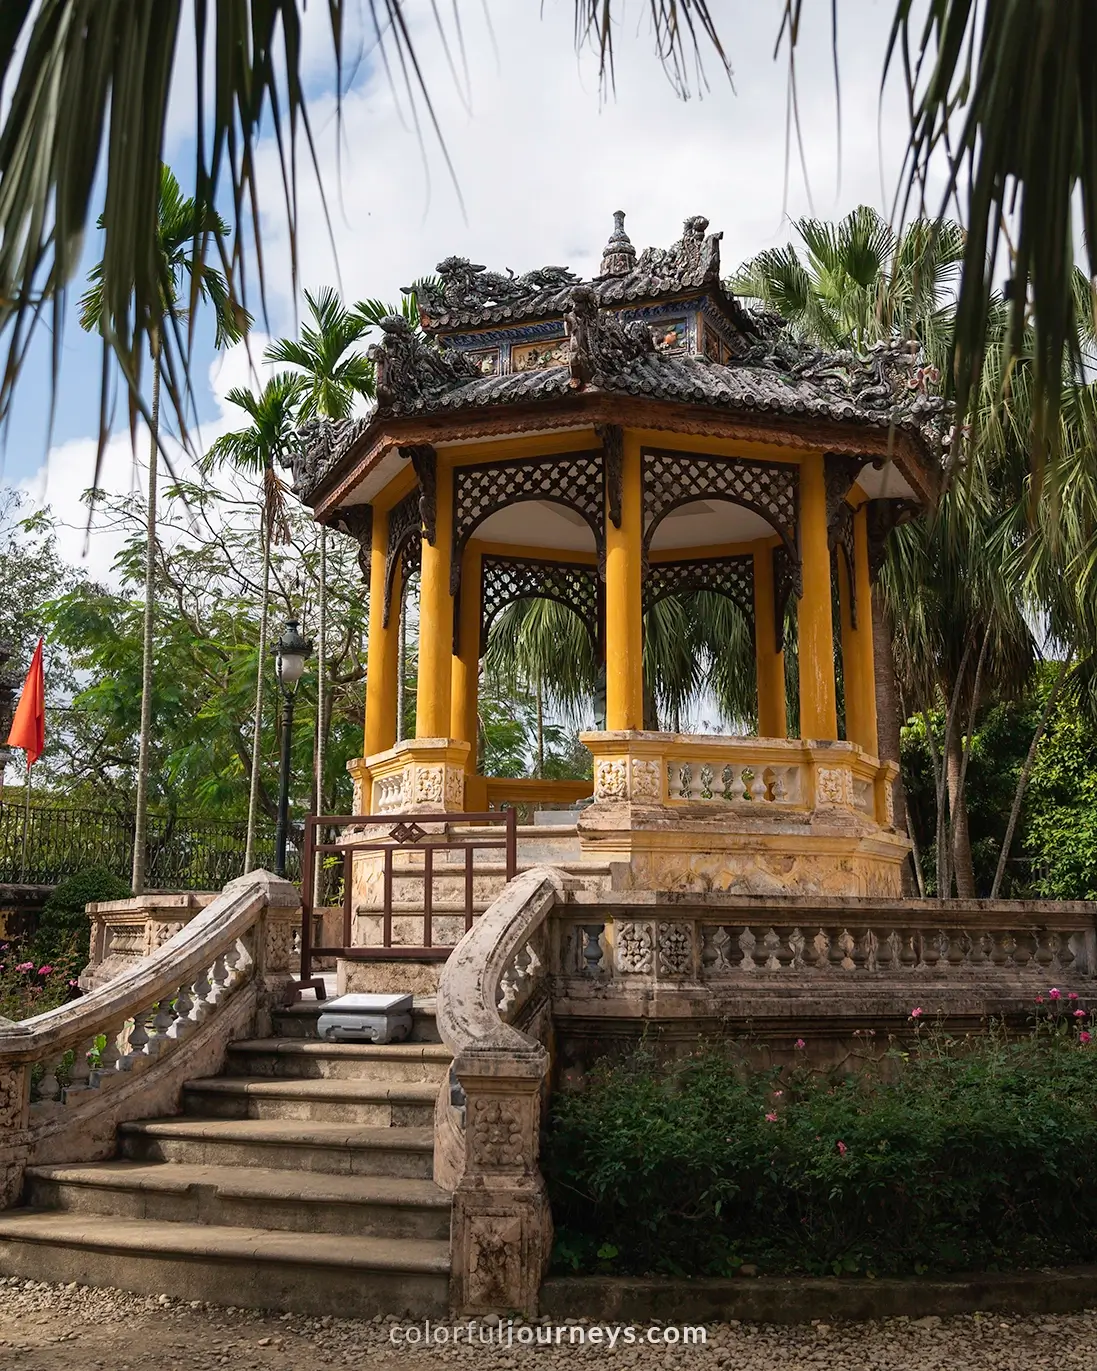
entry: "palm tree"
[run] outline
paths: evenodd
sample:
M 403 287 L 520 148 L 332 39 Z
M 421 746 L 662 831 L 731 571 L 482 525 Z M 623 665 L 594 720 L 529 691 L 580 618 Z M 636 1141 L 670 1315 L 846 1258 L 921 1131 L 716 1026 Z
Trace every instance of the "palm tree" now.
M 160 164 L 167 135 L 168 97 L 180 73 L 193 73 L 204 136 L 196 140 L 195 184 L 201 199 L 213 204 L 228 184 L 237 217 L 249 206 L 255 239 L 231 256 L 222 239 L 213 247 L 264 283 L 258 143 L 274 123 L 290 227 L 291 266 L 297 268 L 296 220 L 297 146 L 303 142 L 316 165 L 306 100 L 300 0 L 244 0 L 230 7 L 195 0 L 194 23 L 180 22 L 181 0 L 138 0 L 137 5 L 64 0 L 35 5 L 24 1 L 6 5 L 0 32 L 0 85 L 10 96 L 0 123 L 0 329 L 11 333 L 0 393 L 1 418 L 27 352 L 27 339 L 51 299 L 58 326 L 64 292 L 79 268 L 82 243 L 94 217 L 100 166 L 104 174 L 104 257 L 111 278 L 128 284 L 112 291 L 108 311 L 118 324 L 109 340 L 136 395 L 141 357 L 160 319 L 161 275 L 154 250 Z M 1032 323 L 1036 422 L 1054 418 L 1060 401 L 1064 358 L 1070 350 L 1076 201 L 1080 204 L 1088 278 L 1097 278 L 1097 146 L 1090 132 L 1097 16 L 1091 0 L 978 5 L 969 0 L 938 0 L 928 9 L 893 0 L 895 19 L 884 65 L 901 64 L 910 95 L 911 133 L 905 182 L 907 200 L 924 197 L 929 160 L 943 155 L 948 169 L 940 209 L 966 188 L 968 207 L 956 340 L 958 394 L 962 407 L 978 388 L 987 320 L 993 308 L 996 257 L 1004 243 L 1011 272 L 1009 351 L 1020 354 L 1026 325 Z M 732 53 L 724 48 L 711 0 L 666 0 L 652 6 L 652 42 L 679 95 L 689 95 L 692 73 L 702 83 L 704 53 L 730 74 Z M 402 0 L 383 0 L 373 21 L 385 69 L 404 73 L 407 93 L 443 142 Z M 614 82 L 614 37 L 624 0 L 573 0 L 575 43 L 596 50 L 603 84 Z M 334 90 L 342 91 L 347 4 L 332 0 L 327 9 L 332 39 Z M 781 8 L 780 37 L 796 47 L 800 4 Z M 183 392 L 168 385 L 182 423 Z
M 312 322 L 304 324 L 297 339 L 282 338 L 269 345 L 266 358 L 292 366 L 301 380 L 298 420 L 302 421 L 313 418 L 340 419 L 348 417 L 359 398 L 372 399 L 375 393 L 373 365 L 355 346 L 371 326 L 356 313 L 345 308 L 335 290 L 327 286 L 316 295 L 304 291 Z M 323 813 L 327 731 L 330 713 L 330 694 L 327 683 L 327 528 L 322 524 L 320 530 L 319 628 L 317 649 L 318 691 L 315 756 L 315 813 Z
M 165 320 L 180 318 L 179 290 L 184 277 L 190 277 L 189 311 L 201 300 L 213 306 L 217 348 L 239 340 L 250 321 L 233 303 L 224 277 L 203 260 L 198 244 L 210 234 L 227 235 L 227 226 L 211 205 L 183 194 L 173 172 L 165 165 L 160 168 L 154 252 L 160 285 L 155 316 L 149 315 L 147 334 L 153 371 L 149 427 L 150 438 L 147 495 L 142 684 L 132 877 L 134 894 L 144 890 L 148 778 L 152 704 L 157 496 L 160 398 Z M 128 307 L 133 288 L 132 271 L 120 281 L 113 277 L 115 264 L 106 256 L 89 273 L 90 287 L 80 301 L 80 322 L 83 329 L 100 331 L 106 339 L 119 330 L 119 319 L 115 311 L 120 289 Z
M 283 373 L 272 376 L 258 396 L 244 388 L 235 388 L 228 393 L 229 402 L 245 411 L 251 421 L 247 427 L 221 435 L 210 447 L 202 463 L 206 471 L 223 464 L 262 477 L 261 533 L 263 552 L 262 600 L 256 675 L 256 687 L 250 771 L 244 874 L 253 868 L 258 805 L 262 717 L 268 633 L 271 550 L 274 543 L 289 541 L 285 509 L 286 488 L 275 468 L 286 464 L 296 439 L 296 407 L 304 389 L 298 377 Z

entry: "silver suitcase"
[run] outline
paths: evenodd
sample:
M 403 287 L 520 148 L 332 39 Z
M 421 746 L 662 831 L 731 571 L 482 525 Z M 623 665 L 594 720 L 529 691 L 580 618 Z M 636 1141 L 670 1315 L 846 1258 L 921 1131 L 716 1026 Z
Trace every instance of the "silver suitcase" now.
M 344 995 L 326 1002 L 317 1024 L 319 1038 L 329 1041 L 362 1041 L 380 1044 L 402 1042 L 411 1035 L 413 995 L 357 993 Z

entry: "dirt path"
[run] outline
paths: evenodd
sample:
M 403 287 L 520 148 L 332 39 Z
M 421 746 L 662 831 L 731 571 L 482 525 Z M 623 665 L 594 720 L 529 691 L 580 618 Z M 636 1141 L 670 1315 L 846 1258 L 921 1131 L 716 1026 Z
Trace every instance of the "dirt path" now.
M 446 1365 L 517 1371 L 526 1366 L 581 1370 L 607 1362 L 618 1371 L 657 1371 L 685 1366 L 701 1371 L 987 1371 L 1046 1371 L 1097 1367 L 1097 1310 L 1070 1316 L 1005 1319 L 992 1315 L 869 1324 L 772 1326 L 709 1325 L 705 1346 L 647 1344 L 648 1328 L 635 1329 L 632 1343 L 619 1331 L 612 1349 L 604 1332 L 599 1345 L 567 1345 L 589 1335 L 589 1326 L 541 1330 L 541 1339 L 557 1339 L 550 1345 L 467 1345 L 468 1325 L 462 1325 L 461 1344 L 424 1348 L 422 1327 L 385 1320 L 363 1323 L 192 1305 L 112 1291 L 0 1280 L 0 1368 L 22 1371 L 208 1371 L 325 1371 L 331 1367 L 394 1371 L 424 1371 Z M 498 1338 L 500 1329 L 474 1328 L 473 1337 Z M 538 1332 L 528 1329 L 520 1336 L 535 1338 Z

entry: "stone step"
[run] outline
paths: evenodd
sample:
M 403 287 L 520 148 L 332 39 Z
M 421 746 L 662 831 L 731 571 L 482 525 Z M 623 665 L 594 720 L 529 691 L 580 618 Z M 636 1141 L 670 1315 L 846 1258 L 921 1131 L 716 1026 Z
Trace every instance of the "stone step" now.
M 311 1233 L 449 1240 L 451 1197 L 430 1180 L 372 1176 L 343 1176 L 248 1167 L 111 1161 L 34 1167 L 27 1170 L 26 1204 L 33 1208 L 176 1223 L 193 1223 Z
M 358 1237 L 188 1223 L 21 1209 L 0 1213 L 0 1274 L 43 1281 L 114 1287 L 154 1296 L 166 1292 L 179 1299 L 324 1315 L 365 1318 L 388 1314 L 439 1317 L 446 1314 L 450 1263 L 448 1242 L 405 1238 Z
M 429 1127 L 396 1129 L 331 1122 L 299 1122 L 263 1119 L 201 1119 L 184 1117 L 122 1123 L 118 1131 L 121 1155 L 132 1160 L 264 1168 L 341 1175 L 366 1175 L 429 1179 L 433 1176 L 433 1129 Z
M 376 1082 L 365 1079 L 273 1079 L 253 1077 L 219 1077 L 187 1081 L 183 1089 L 183 1111 L 185 1115 L 224 1119 L 295 1120 L 353 1124 L 384 1128 L 431 1127 L 439 1085 L 431 1082 Z
M 288 1079 L 368 1080 L 374 1082 L 442 1082 L 446 1077 L 453 1056 L 442 1044 L 409 1042 L 396 1044 L 332 1043 L 315 1040 L 283 1037 L 240 1041 L 229 1045 L 225 1070 L 228 1077 L 258 1077 Z
M 323 1008 L 323 1003 L 310 998 L 288 1008 L 272 1009 L 272 1030 L 275 1036 L 284 1040 L 317 1040 L 316 1021 Z M 434 1013 L 434 994 L 421 1000 L 417 994 L 412 1016 L 412 1028 L 410 1044 L 427 1044 L 438 1045 L 440 1041 Z

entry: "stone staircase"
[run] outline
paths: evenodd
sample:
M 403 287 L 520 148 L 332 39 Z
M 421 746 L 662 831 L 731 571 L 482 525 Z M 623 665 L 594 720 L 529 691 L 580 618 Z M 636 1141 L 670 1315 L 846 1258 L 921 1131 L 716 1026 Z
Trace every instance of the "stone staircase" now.
M 433 1182 L 434 1102 L 451 1057 L 438 1038 L 431 1005 L 417 1006 L 412 1041 L 396 1045 L 327 1044 L 315 1038 L 316 1005 L 311 1002 L 274 1015 L 274 1037 L 231 1044 L 223 1075 L 185 1083 L 181 1115 L 123 1123 L 117 1132 L 117 1157 L 107 1161 L 29 1167 L 22 1207 L 0 1212 L 0 1274 L 118 1288 L 191 1300 L 316 1314 L 440 1316 L 448 1309 L 451 1197 Z

